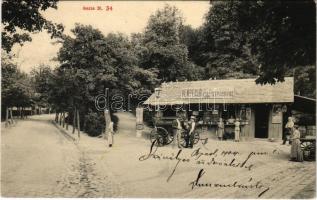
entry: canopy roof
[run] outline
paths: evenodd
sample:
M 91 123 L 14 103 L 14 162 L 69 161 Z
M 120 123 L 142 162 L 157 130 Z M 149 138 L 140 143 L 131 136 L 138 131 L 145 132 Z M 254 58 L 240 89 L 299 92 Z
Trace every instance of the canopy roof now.
M 225 103 L 229 104 L 252 103 L 289 103 L 294 102 L 294 93 L 293 86 L 294 84 L 293 77 L 286 77 L 284 82 L 279 82 L 273 85 L 268 84 L 264 85 L 256 84 L 255 79 L 243 79 L 221 80 L 188 81 L 182 82 L 177 82 L 163 83 L 160 88 L 158 99 L 156 93 L 152 94 L 143 104 L 158 105 L 190 104 L 205 103 Z
M 292 106 L 293 109 L 299 111 L 306 113 L 308 113 L 315 114 L 316 110 L 316 99 L 314 99 L 298 95 L 295 95 L 294 104 Z

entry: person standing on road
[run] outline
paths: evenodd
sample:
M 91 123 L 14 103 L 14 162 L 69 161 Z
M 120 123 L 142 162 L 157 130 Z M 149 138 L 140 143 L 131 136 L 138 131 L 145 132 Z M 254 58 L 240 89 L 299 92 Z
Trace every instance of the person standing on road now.
M 221 140 L 223 139 L 224 129 L 224 123 L 222 119 L 223 118 L 219 118 L 218 126 L 217 133 L 218 139 Z
M 187 137 L 186 147 L 193 148 L 194 136 L 195 127 L 196 125 L 195 120 L 195 116 L 191 116 L 190 121 L 190 127 Z
M 235 142 L 239 142 L 240 138 L 240 122 L 238 118 L 237 118 L 235 122 Z
M 292 142 L 291 149 L 290 157 L 290 161 L 303 162 L 303 153 L 300 146 L 300 131 L 298 129 L 298 125 L 294 125 L 294 126 L 291 137 Z
M 174 132 L 174 142 L 177 142 L 178 148 L 182 148 L 181 145 L 181 135 L 182 127 L 181 122 L 179 117 L 178 117 L 174 120 L 173 124 Z
M 110 120 L 108 131 L 108 143 L 109 147 L 112 147 L 113 143 L 113 131 L 114 133 L 113 129 L 114 123 L 111 121 Z
M 294 122 L 292 117 L 288 117 L 288 121 L 285 126 L 285 134 L 283 139 L 283 143 L 281 144 L 285 145 L 287 140 L 288 140 L 289 144 L 291 144 L 291 140 L 289 139 L 292 134 L 292 133 L 294 126 Z

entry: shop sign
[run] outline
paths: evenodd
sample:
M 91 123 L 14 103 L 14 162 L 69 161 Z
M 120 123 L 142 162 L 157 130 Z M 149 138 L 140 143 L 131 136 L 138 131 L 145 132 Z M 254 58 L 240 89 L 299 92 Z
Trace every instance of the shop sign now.
M 181 98 L 193 98 L 212 99 L 218 99 L 233 98 L 234 94 L 234 88 L 189 88 L 185 89 L 182 89 L 181 94 Z

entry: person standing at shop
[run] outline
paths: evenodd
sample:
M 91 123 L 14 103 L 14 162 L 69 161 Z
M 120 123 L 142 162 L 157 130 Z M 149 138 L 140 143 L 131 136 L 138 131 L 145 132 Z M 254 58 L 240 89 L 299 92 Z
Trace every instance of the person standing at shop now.
M 221 140 L 223 139 L 224 129 L 224 123 L 222 119 L 223 118 L 219 118 L 218 126 L 217 133 L 218 139 Z
M 291 140 L 289 139 L 292 134 L 292 133 L 294 126 L 294 122 L 292 117 L 288 117 L 288 121 L 285 126 L 285 134 L 283 139 L 283 143 L 281 144 L 285 145 L 287 140 L 289 141 L 289 144 L 291 144 Z
M 240 122 L 238 118 L 237 118 L 234 124 L 235 124 L 235 142 L 239 142 L 240 138 Z
M 178 148 L 182 148 L 181 145 L 181 135 L 182 127 L 181 122 L 179 117 L 178 117 L 173 121 L 174 137 L 174 145 L 176 141 L 177 142 Z
M 294 125 L 294 126 L 291 137 L 292 143 L 290 157 L 290 161 L 303 162 L 303 153 L 300 146 L 300 131 L 298 129 L 298 125 Z
M 195 127 L 196 125 L 195 120 L 195 116 L 191 116 L 190 121 L 189 131 L 187 137 L 186 148 L 193 148 L 194 136 Z

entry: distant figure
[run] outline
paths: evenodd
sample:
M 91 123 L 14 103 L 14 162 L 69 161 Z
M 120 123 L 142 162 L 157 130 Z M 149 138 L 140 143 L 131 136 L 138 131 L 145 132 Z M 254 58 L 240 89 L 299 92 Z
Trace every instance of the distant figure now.
M 240 138 L 240 122 L 238 118 L 237 118 L 234 124 L 235 124 L 235 142 L 239 142 Z
M 300 146 L 300 131 L 298 129 L 298 125 L 294 125 L 294 126 L 291 137 L 292 143 L 290 157 L 290 161 L 303 162 L 303 153 Z
M 108 141 L 109 147 L 112 147 L 113 143 L 113 131 L 114 133 L 113 128 L 114 124 L 111 120 L 109 125 L 108 132 Z
M 283 145 L 286 144 L 287 139 L 289 142 L 289 144 L 291 144 L 291 140 L 289 139 L 292 134 L 292 133 L 294 126 L 294 122 L 292 117 L 288 117 L 288 121 L 285 126 L 285 134 L 283 139 L 283 143 L 282 143 Z
M 217 133 L 218 139 L 221 140 L 223 139 L 224 129 L 224 123 L 222 119 L 223 118 L 219 118 L 218 126 Z

